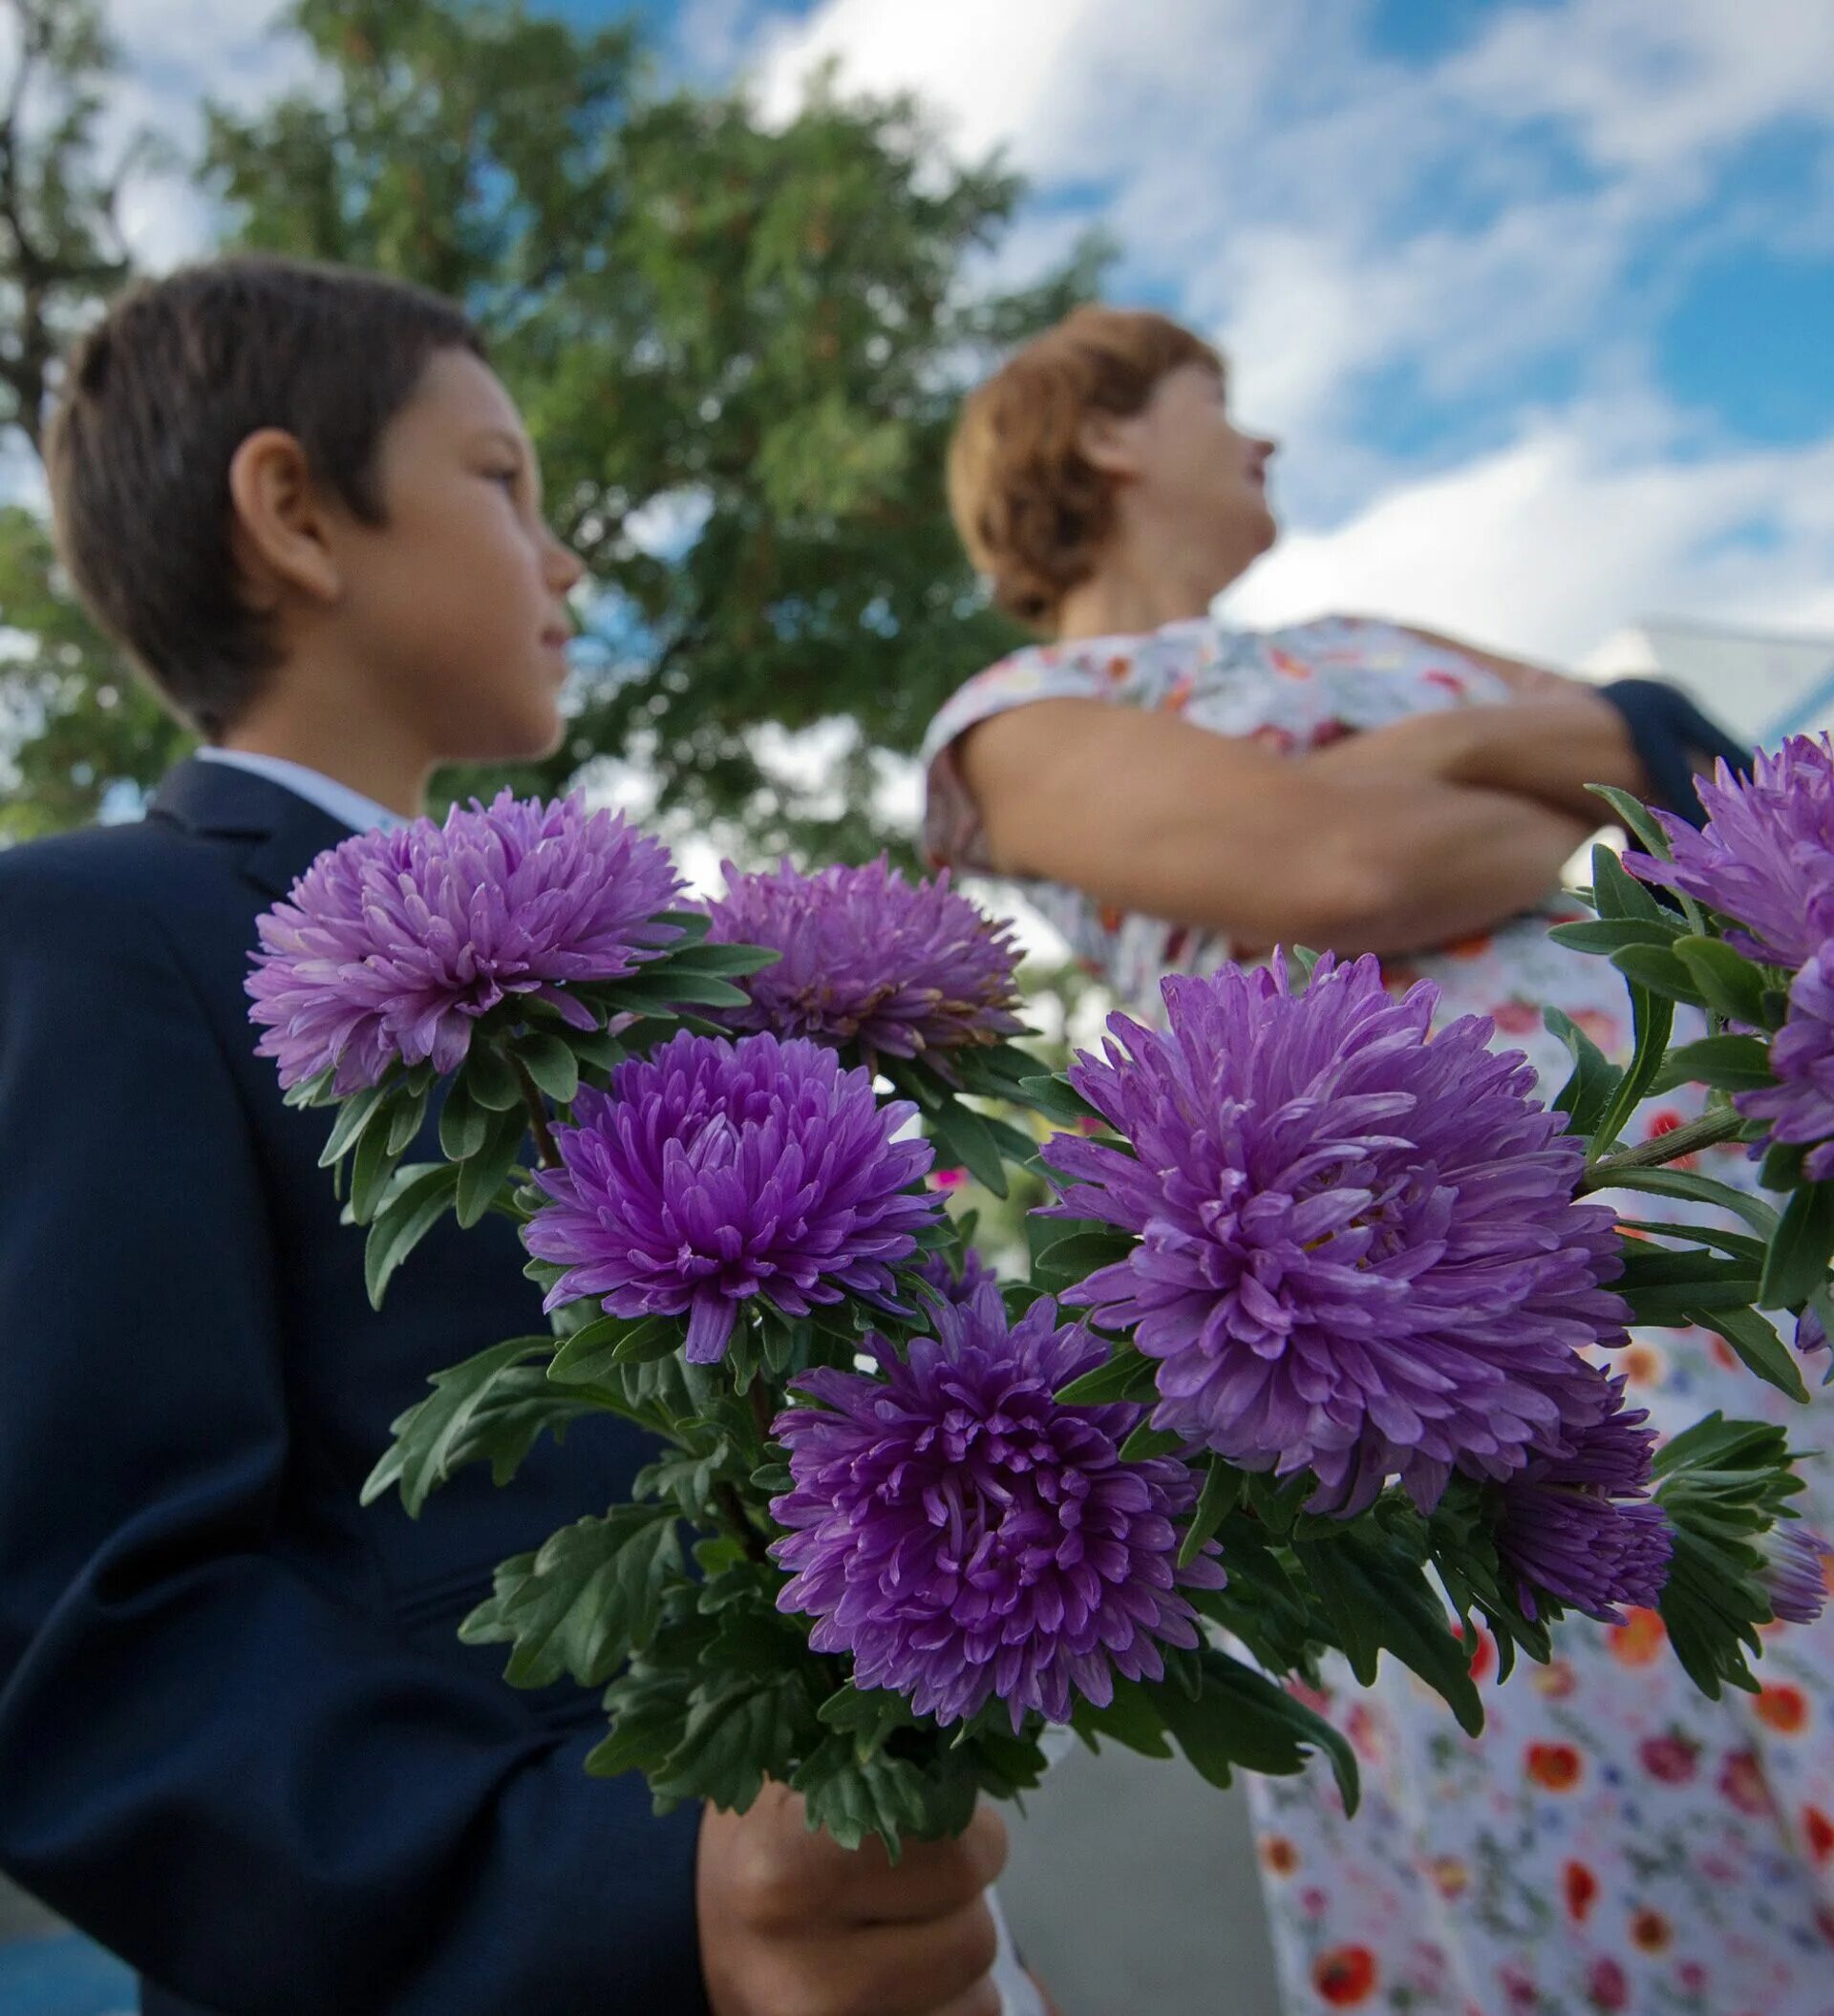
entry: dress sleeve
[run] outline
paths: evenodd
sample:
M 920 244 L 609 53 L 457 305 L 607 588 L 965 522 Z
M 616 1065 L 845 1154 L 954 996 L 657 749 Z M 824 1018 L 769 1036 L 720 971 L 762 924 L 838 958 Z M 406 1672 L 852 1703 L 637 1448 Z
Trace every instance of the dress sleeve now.
M 1045 699 L 1125 700 L 1135 664 L 1129 653 L 1105 647 L 1093 649 L 1041 646 L 1018 652 L 971 678 L 944 705 L 928 729 L 920 754 L 927 777 L 922 849 L 928 866 L 985 871 L 990 866 L 979 815 L 961 772 L 958 755 L 961 737 L 973 726 L 1016 707 Z

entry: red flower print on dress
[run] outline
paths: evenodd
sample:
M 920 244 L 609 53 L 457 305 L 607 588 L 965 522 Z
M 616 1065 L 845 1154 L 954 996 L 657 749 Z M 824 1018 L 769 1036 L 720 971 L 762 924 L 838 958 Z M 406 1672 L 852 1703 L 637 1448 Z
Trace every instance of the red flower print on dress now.
M 1460 698 L 1464 697 L 1468 690 L 1468 682 L 1458 674 L 1444 668 L 1431 668 L 1420 673 L 1423 683 L 1432 685 Z
M 1698 1994 L 1704 1989 L 1707 1980 L 1707 1970 L 1699 1961 L 1690 1960 L 1680 1963 L 1676 1971 L 1678 1984 L 1685 1992 Z
M 1498 1029 L 1505 1034 L 1522 1035 L 1539 1030 L 1542 1026 L 1542 1012 L 1531 1004 L 1518 999 L 1512 999 L 1499 1005 L 1491 1010 L 1492 1018 Z
M 1532 1743 L 1527 1747 L 1525 1768 L 1527 1775 L 1533 1782 L 1551 1792 L 1562 1793 L 1569 1791 L 1579 1782 L 1583 1767 L 1582 1755 L 1572 1745 L 1560 1743 Z
M 1820 1807 L 1810 1804 L 1802 1809 L 1802 1832 L 1816 1863 L 1826 1863 L 1834 1854 L 1834 1822 Z
M 1642 1666 L 1652 1664 L 1662 1655 L 1667 1633 L 1658 1613 L 1652 1609 L 1632 1607 L 1627 1611 L 1625 1623 L 1611 1630 L 1608 1642 L 1611 1654 L 1619 1663 L 1628 1666 Z
M 1633 1913 L 1631 1922 L 1631 1941 L 1639 1950 L 1652 1953 L 1666 1950 L 1672 1940 L 1672 1930 L 1669 1921 L 1659 1912 L 1646 1907 Z
M 1374 1955 L 1365 1946 L 1346 1945 L 1330 1949 L 1317 1958 L 1312 1968 L 1313 1984 L 1322 2002 L 1331 2008 L 1353 2008 L 1366 2004 L 1376 1987 L 1377 1972 Z
M 1762 1687 L 1756 1698 L 1755 1712 L 1761 1723 L 1778 1733 L 1788 1735 L 1800 1733 L 1808 1721 L 1808 1704 L 1802 1690 L 1794 1686 L 1780 1684 Z
M 1263 1865 L 1270 1874 L 1284 1878 L 1293 1873 L 1299 1865 L 1299 1854 L 1293 1843 L 1283 1836 L 1269 1836 L 1263 1838 L 1260 1844 L 1260 1855 Z
M 1530 1668 L 1529 1683 L 1539 1694 L 1550 1699 L 1564 1699 L 1575 1692 L 1577 1682 L 1571 1662 L 1556 1657 L 1544 1667 Z
M 1638 1755 L 1646 1772 L 1653 1777 L 1669 1784 L 1685 1784 L 1695 1778 L 1699 1746 L 1676 1730 L 1664 1735 L 1646 1739 L 1640 1747 Z
M 1567 1860 L 1563 1869 L 1563 1890 L 1567 1910 L 1575 1922 L 1584 1922 L 1589 1914 L 1598 1893 L 1597 1879 L 1585 1864 L 1575 1860 Z
M 1474 1683 L 1480 1684 L 1494 1671 L 1497 1664 L 1494 1643 L 1488 1634 L 1480 1626 L 1473 1626 L 1475 1637 L 1468 1674 Z M 1462 1641 L 1465 1634 L 1463 1625 L 1453 1625 L 1453 1635 Z
M 1588 1995 L 1594 2008 L 1608 2012 L 1625 2011 L 1629 2006 L 1629 1983 L 1623 1967 L 1613 1959 L 1605 1956 L 1594 1963 L 1588 1981 Z
M 1739 1811 L 1755 1815 L 1763 1814 L 1772 1809 L 1772 1797 L 1755 1751 L 1745 1750 L 1734 1753 L 1727 1758 L 1717 1780 L 1719 1792 Z

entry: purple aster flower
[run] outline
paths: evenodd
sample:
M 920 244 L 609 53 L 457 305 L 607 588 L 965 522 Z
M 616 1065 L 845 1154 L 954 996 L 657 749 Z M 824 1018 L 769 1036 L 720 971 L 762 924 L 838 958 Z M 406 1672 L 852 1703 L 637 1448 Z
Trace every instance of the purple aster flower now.
M 1820 1618 L 1828 1595 L 1827 1568 L 1834 1550 L 1819 1533 L 1794 1519 L 1775 1523 L 1757 1544 L 1765 1559 L 1759 1577 L 1776 1619 L 1792 1623 L 1812 1623 Z
M 949 1250 L 938 1248 L 926 1253 L 914 1270 L 918 1278 L 951 1304 L 971 1304 L 982 1283 L 993 1283 L 997 1288 L 997 1276 L 974 1247 L 967 1246 L 961 1250 L 961 1271 L 957 1275 Z
M 1674 1540 L 1665 1514 L 1648 1498 L 1654 1438 L 1646 1411 L 1623 1408 L 1623 1378 L 1611 1378 L 1587 1364 L 1584 1382 L 1603 1390 L 1600 1417 L 1571 1436 L 1565 1453 L 1538 1453 L 1502 1487 L 1503 1517 L 1495 1539 L 1503 1566 L 1517 1578 L 1524 1614 L 1537 1617 L 1537 1597 L 1547 1597 L 1608 1623 L 1622 1623 L 1621 1605 L 1655 1607 L 1666 1579 Z
M 1438 989 L 1423 981 L 1394 1001 L 1373 957 L 1343 965 L 1325 957 L 1303 993 L 1292 992 L 1286 966 L 1162 982 L 1170 1027 L 1155 1031 L 1117 1014 L 1101 1059 L 1083 1052 L 1068 1077 L 1135 1152 L 1064 1134 L 1044 1149 L 1063 1201 L 1052 1215 L 1096 1219 L 1139 1235 L 1135 1250 L 1067 1295 L 1160 1362 L 1154 1425 L 1196 1439 L 1248 1469 L 1315 1472 L 1314 1510 L 1350 1514 L 1366 1507 L 1394 1473 L 1424 1507 L 1437 1499 L 1452 1468 L 1502 1480 L 1596 1411 L 1568 1374 L 1576 1347 L 1624 1342 L 1625 1305 L 1601 1284 L 1622 1270 L 1610 1209 L 1573 1200 L 1584 1150 L 1532 1097 L 1534 1075 L 1519 1052 L 1492 1053 L 1490 1021 L 1467 1016 L 1428 1036 Z
M 1803 1162 L 1806 1176 L 1819 1182 L 1834 1174 L 1834 941 L 1820 946 L 1802 967 L 1791 984 L 1786 1023 L 1771 1041 L 1768 1060 L 1778 1084 L 1735 1095 L 1734 1104 L 1743 1115 L 1769 1121 L 1773 1141 L 1815 1145 Z
M 777 963 L 739 981 L 751 996 L 751 1008 L 724 1011 L 734 1026 L 840 1045 L 856 1044 L 866 1058 L 928 1056 L 947 1072 L 941 1053 L 968 1046 L 991 1044 L 1024 1028 L 1015 1014 L 1017 952 L 1008 926 L 997 924 L 949 887 L 948 872 L 913 884 L 883 859 L 863 867 L 837 865 L 805 877 L 785 862 L 774 871 L 747 876 L 724 863 L 728 894 L 708 905 L 711 943 L 755 944 L 779 952 Z
M 1011 1326 L 995 1286 L 985 1282 L 970 1303 L 938 1312 L 934 1336 L 912 1339 L 905 1361 L 879 1338 L 868 1340 L 878 1374 L 817 1369 L 792 1384 L 821 1405 L 790 1408 L 773 1430 L 788 1450 L 794 1489 L 773 1501 L 772 1513 L 789 1531 L 770 1551 L 793 1576 L 778 1597 L 779 1609 L 814 1615 L 813 1649 L 853 1655 L 856 1686 L 896 1689 L 944 1725 L 970 1718 L 995 1696 L 1008 1705 L 1015 1730 L 1030 1710 L 1065 1723 L 1077 1693 L 1099 1705 L 1112 1701 L 1115 1675 L 1150 1681 L 1163 1677 L 1162 1645 L 1192 1647 L 1199 1638 L 1184 1586 L 1219 1587 L 1225 1580 L 1212 1547 L 1181 1571 L 1176 1519 L 1193 1507 L 1200 1479 L 1175 1457 L 1123 1463 L 1118 1452 L 1143 1411 L 1133 1405 L 1069 1406 L 1054 1398 L 1062 1384 L 1103 1362 L 1104 1350 L 1080 1323 L 1058 1326 L 1055 1304 L 1043 1298 Z
M 379 1081 L 396 1059 L 411 1066 L 430 1059 L 442 1075 L 464 1061 L 476 1020 L 516 995 L 547 1001 L 575 1028 L 597 1027 L 591 1008 L 567 994 L 569 983 L 616 981 L 681 935 L 677 927 L 654 922 L 681 885 L 666 848 L 610 811 L 587 812 L 578 799 L 516 802 L 505 790 L 488 807 L 453 808 L 442 826 L 428 820 L 359 834 L 319 856 L 284 900 L 257 921 L 261 944 L 247 984 L 253 1022 L 267 1027 L 257 1052 L 277 1060 L 283 1087 L 307 1081 L 335 1068 L 332 1090 L 339 1098 Z
M 1709 821 L 1700 832 L 1671 814 L 1654 813 L 1672 845 L 1672 862 L 1635 852 L 1625 854 L 1624 865 L 1644 881 L 1689 895 L 1744 927 L 1726 931 L 1727 943 L 1753 959 L 1795 969 L 1834 933 L 1834 749 L 1825 736 L 1791 736 L 1775 754 L 1759 753 L 1749 781 L 1741 780 L 1721 760 L 1712 784 L 1700 779 L 1696 789 Z
M 893 1138 L 917 1111 L 909 1102 L 875 1103 L 868 1071 L 843 1070 L 832 1050 L 763 1034 L 734 1041 L 681 1032 L 648 1056 L 618 1065 L 606 1093 L 584 1090 L 573 1104 L 573 1124 L 554 1131 L 562 1165 L 535 1177 L 550 1200 L 524 1228 L 528 1251 L 567 1270 L 546 1298 L 547 1308 L 590 1296 L 620 1318 L 687 1314 L 686 1357 L 710 1364 L 723 1356 L 742 1303 L 759 1294 L 792 1319 L 850 1295 L 889 1302 L 894 1268 L 916 1250 L 915 1233 L 939 1216 L 940 1199 L 908 1187 L 920 1181 L 933 1156 L 928 1140 Z

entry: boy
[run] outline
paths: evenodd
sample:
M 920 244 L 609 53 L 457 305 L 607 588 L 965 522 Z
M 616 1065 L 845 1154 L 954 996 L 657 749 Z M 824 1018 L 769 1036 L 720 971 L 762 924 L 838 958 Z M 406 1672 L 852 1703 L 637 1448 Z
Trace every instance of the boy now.
M 587 1780 L 580 1763 L 601 1728 L 589 1694 L 518 1695 L 453 1632 L 499 1560 L 627 1494 L 641 1438 L 608 1420 L 535 1452 L 509 1494 L 466 1472 L 418 1524 L 391 1504 L 359 1513 L 357 1487 L 430 1371 L 542 1322 L 512 1232 L 499 1222 L 429 1236 L 375 1315 L 363 1294 L 362 1246 L 316 1163 L 328 1116 L 288 1109 L 254 1046 L 243 987 L 255 918 L 318 853 L 357 827 L 416 813 L 437 762 L 526 758 L 556 747 L 573 559 L 543 524 L 534 453 L 469 324 L 449 303 L 373 276 L 249 258 L 187 270 L 121 300 L 75 357 L 49 459 L 62 550 L 90 608 L 209 745 L 164 782 L 146 819 L 0 854 L 0 1864 L 143 1972 L 146 2015 L 559 2016 L 994 2010 L 985 1889 L 1004 1853 L 998 1820 L 888 1864 L 809 1836 L 789 1794 L 767 1796 L 745 1817 L 685 1811 L 655 1820 L 640 1782 Z

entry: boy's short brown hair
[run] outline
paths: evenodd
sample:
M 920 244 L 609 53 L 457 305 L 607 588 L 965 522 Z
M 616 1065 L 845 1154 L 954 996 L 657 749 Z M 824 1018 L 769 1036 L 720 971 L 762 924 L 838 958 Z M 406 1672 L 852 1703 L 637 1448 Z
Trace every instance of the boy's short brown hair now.
M 1091 412 L 1131 416 L 1144 408 L 1161 380 L 1179 367 L 1197 363 L 1222 372 L 1222 361 L 1212 346 L 1159 312 L 1084 306 L 1020 350 L 965 402 L 949 456 L 949 497 L 955 526 L 975 566 L 990 578 L 995 601 L 1006 610 L 1039 628 L 1053 627 L 1064 594 L 1088 577 L 1113 518 L 1113 482 L 1080 453 L 1079 429 Z
M 437 351 L 454 347 L 483 354 L 478 331 L 458 308 L 427 290 L 367 273 L 279 258 L 245 256 L 199 265 L 127 291 L 74 350 L 46 454 L 61 554 L 92 615 L 128 652 L 178 713 L 207 737 L 220 734 L 247 707 L 277 662 L 269 624 L 245 597 L 233 550 L 228 470 L 240 442 L 266 426 L 295 435 L 315 473 L 356 514 L 373 524 L 382 519 L 375 466 L 381 437 Z

